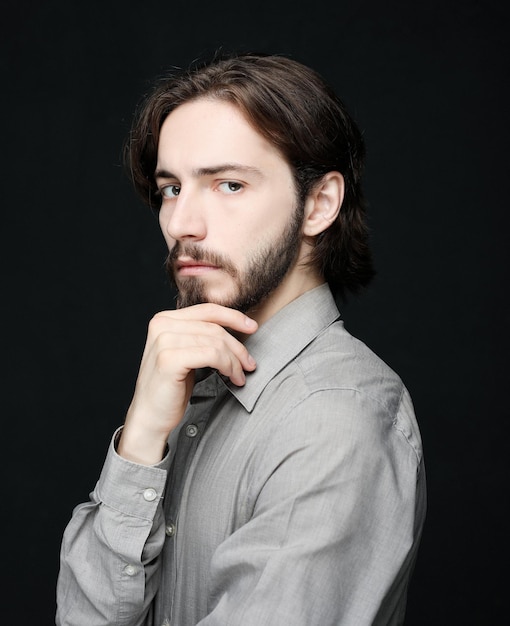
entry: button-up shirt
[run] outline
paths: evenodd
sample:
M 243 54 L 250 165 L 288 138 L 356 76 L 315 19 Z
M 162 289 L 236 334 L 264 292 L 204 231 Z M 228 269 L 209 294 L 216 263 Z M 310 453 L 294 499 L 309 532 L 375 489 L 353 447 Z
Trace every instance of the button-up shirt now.
M 101 476 L 89 502 L 76 508 L 64 536 L 58 590 L 58 625 L 243 626 L 397 625 L 403 622 L 407 589 L 425 516 L 425 479 L 420 436 L 409 395 L 397 374 L 345 330 L 329 288 L 324 284 L 288 304 L 245 341 L 258 366 L 239 388 L 213 370 L 198 371 L 193 394 L 180 428 L 171 434 L 168 454 L 157 466 L 145 467 L 118 457 L 112 443 Z

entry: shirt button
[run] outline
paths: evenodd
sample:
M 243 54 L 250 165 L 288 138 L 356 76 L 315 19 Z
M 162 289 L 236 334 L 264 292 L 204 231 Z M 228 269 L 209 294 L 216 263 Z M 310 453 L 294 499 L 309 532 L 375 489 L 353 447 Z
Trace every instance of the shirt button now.
M 148 488 L 144 490 L 143 495 L 144 499 L 149 502 L 150 502 L 154 501 L 157 497 L 157 492 L 152 488 Z
M 135 575 L 137 572 L 137 568 L 134 566 L 130 564 L 126 566 L 125 565 L 124 572 L 125 574 L 131 577 Z
M 193 438 L 197 436 L 198 432 L 198 427 L 194 424 L 190 424 L 186 427 L 185 432 L 186 436 Z
M 176 532 L 176 528 L 175 524 L 171 523 L 165 526 L 165 533 L 168 537 L 172 537 L 174 536 Z

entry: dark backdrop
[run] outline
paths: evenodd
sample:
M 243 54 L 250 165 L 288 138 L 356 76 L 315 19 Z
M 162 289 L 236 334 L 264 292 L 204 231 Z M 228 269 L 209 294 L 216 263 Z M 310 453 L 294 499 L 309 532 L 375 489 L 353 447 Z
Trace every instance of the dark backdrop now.
M 368 148 L 366 183 L 378 276 L 370 290 L 341 308 L 348 328 L 365 341 L 403 377 L 412 393 L 423 434 L 429 489 L 429 513 L 409 600 L 408 625 L 505 623 L 506 605 L 508 424 L 506 351 L 507 345 L 508 116 L 506 50 L 508 24 L 505 1 L 376 1 L 220 3 L 151 0 L 80 3 L 61 0 L 3 0 L 1 24 L 2 112 L 2 362 L 2 514 L 1 623 L 52 625 L 60 538 L 74 505 L 85 499 L 97 480 L 111 432 L 121 423 L 132 393 L 148 320 L 156 310 L 172 307 L 172 296 L 163 273 L 164 245 L 155 220 L 135 197 L 121 168 L 121 148 L 136 104 L 155 76 L 218 47 L 285 53 L 318 69 L 335 86 L 363 130 Z

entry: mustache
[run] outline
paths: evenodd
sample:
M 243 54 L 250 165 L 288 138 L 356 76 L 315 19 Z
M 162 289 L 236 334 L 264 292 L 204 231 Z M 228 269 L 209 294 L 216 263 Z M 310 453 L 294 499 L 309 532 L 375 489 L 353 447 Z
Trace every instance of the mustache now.
M 228 257 L 214 250 L 208 249 L 196 244 L 190 243 L 184 244 L 177 242 L 169 252 L 165 262 L 165 269 L 168 274 L 174 281 L 177 269 L 177 261 L 179 257 L 186 257 L 198 262 L 211 264 L 221 269 L 235 278 L 238 276 L 238 270 Z

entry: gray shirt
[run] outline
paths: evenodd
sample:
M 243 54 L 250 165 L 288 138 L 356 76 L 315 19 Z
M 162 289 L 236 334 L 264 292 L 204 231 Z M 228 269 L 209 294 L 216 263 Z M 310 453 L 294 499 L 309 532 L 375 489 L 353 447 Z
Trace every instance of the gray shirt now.
M 180 429 L 171 434 L 168 454 L 157 466 L 145 467 L 123 460 L 111 445 L 99 480 L 89 502 L 77 507 L 64 535 L 58 589 L 57 624 L 64 626 L 128 625 L 219 626 L 305 626 L 399 624 L 403 622 L 407 589 L 425 515 L 425 481 L 421 442 L 409 394 L 396 374 L 344 328 L 328 286 L 322 285 L 289 304 L 250 336 L 245 344 L 259 365 L 240 389 L 213 371 L 198 371 L 192 398 Z

